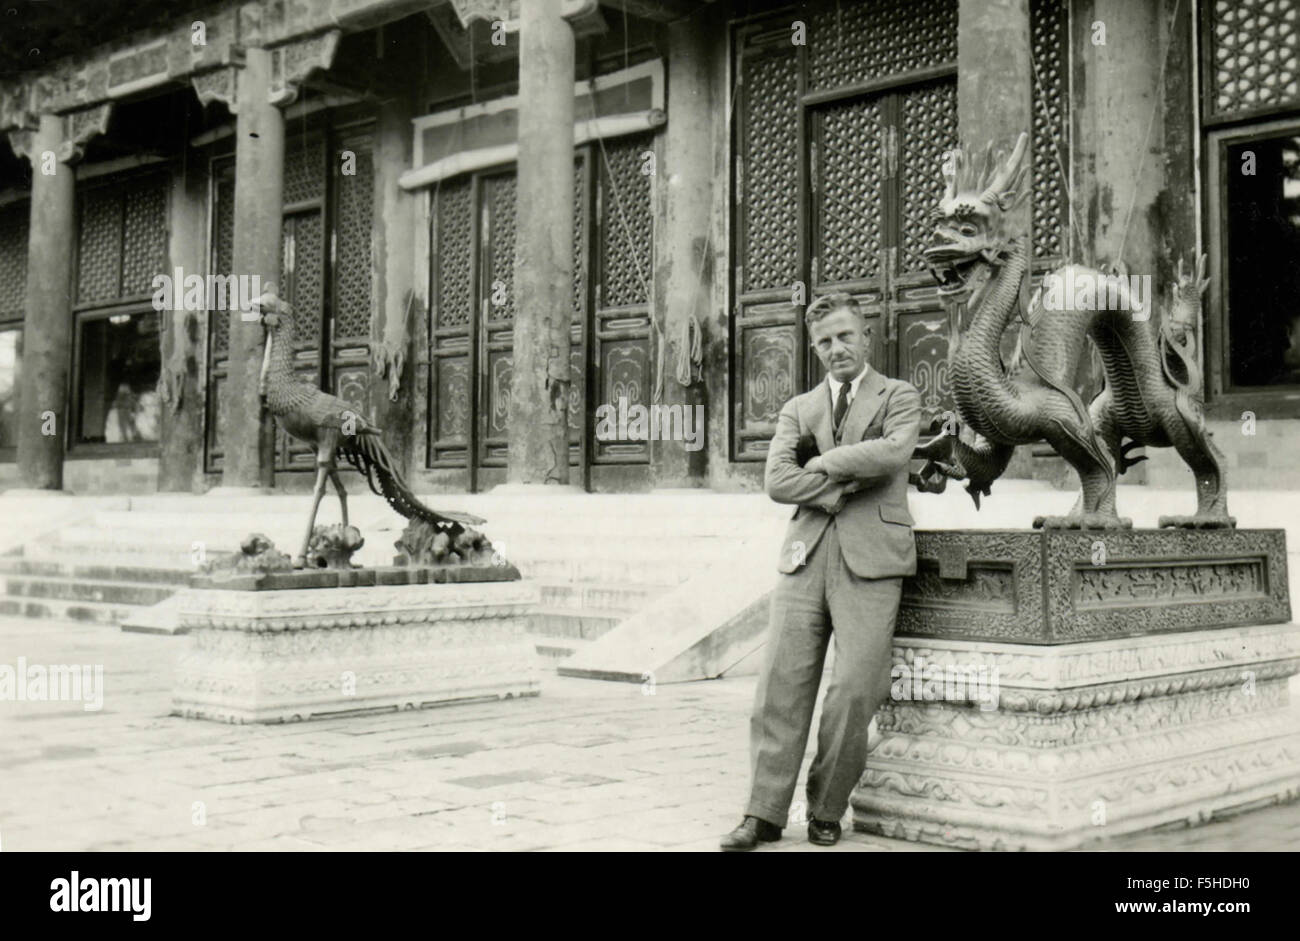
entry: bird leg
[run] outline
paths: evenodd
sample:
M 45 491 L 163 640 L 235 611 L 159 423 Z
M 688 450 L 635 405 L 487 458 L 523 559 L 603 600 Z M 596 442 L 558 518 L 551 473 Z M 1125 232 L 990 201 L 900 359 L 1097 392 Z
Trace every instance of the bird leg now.
M 300 552 L 293 562 L 295 568 L 304 568 L 306 563 L 306 554 L 313 532 L 317 513 L 325 488 L 329 465 L 318 460 L 317 469 L 317 477 L 314 488 L 312 508 L 308 520 Z
M 317 475 L 313 495 L 313 503 L 299 555 L 294 560 L 294 568 L 305 567 L 307 550 L 313 533 L 318 509 L 325 489 L 327 475 L 336 474 L 335 453 L 337 447 L 339 432 L 328 429 L 321 429 L 317 441 Z
M 333 484 L 337 492 L 341 507 L 342 524 L 345 528 L 349 525 L 349 521 L 347 503 L 347 494 L 336 467 L 332 465 L 329 470 L 329 477 Z

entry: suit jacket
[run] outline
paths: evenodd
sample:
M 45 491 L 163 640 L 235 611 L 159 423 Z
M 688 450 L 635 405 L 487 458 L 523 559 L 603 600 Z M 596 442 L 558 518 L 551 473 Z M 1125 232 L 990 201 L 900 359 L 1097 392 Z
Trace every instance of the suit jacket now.
M 916 388 L 904 381 L 886 377 L 872 368 L 863 379 L 843 421 L 838 441 L 834 433 L 829 386 L 823 381 L 810 391 L 790 399 L 782 409 L 768 453 L 765 474 L 765 489 L 773 501 L 797 505 L 786 533 L 778 567 L 783 574 L 795 572 L 809 559 L 833 517 L 836 521 L 840 547 L 848 568 L 859 577 L 882 578 L 915 574 L 916 564 L 913 521 L 907 505 L 908 466 L 919 435 L 920 398 Z M 816 441 L 826 473 L 804 471 L 796 456 L 801 437 L 810 435 Z M 846 495 L 846 488 L 855 480 L 859 489 Z

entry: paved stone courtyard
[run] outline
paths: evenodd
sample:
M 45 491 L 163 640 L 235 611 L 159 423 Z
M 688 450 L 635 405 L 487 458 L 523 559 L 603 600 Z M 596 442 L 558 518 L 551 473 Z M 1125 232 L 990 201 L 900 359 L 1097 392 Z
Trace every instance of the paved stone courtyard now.
M 128 634 L 103 626 L 0 619 L 0 662 L 12 665 L 20 655 L 30 664 L 103 664 L 105 693 L 100 712 L 67 702 L 0 702 L 0 848 L 7 850 L 491 850 L 716 851 L 718 836 L 737 823 L 747 781 L 746 721 L 755 679 L 745 678 L 657 687 L 650 696 L 641 686 L 548 676 L 540 698 L 269 726 L 233 726 L 169 717 L 171 665 L 187 638 Z M 1292 802 L 1194 828 L 1183 827 L 1096 843 L 1101 850 L 1275 850 L 1300 848 L 1300 804 Z M 781 843 L 764 851 L 940 851 L 935 848 L 847 832 L 839 847 L 825 850 L 807 845 L 802 827 L 791 827 Z

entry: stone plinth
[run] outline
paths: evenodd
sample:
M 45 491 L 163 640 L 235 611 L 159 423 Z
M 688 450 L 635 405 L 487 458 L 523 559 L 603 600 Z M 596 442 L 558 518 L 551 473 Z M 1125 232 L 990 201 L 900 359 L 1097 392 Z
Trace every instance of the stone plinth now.
M 918 573 L 905 587 L 894 645 L 891 695 L 878 714 L 879 738 L 852 801 L 856 828 L 893 837 L 974 849 L 1066 849 L 1100 838 L 1175 822 L 1208 820 L 1213 812 L 1300 796 L 1300 711 L 1289 704 L 1287 680 L 1300 669 L 1300 626 L 1290 623 L 1282 531 L 1161 531 L 1102 532 L 918 532 Z
M 442 584 L 396 584 L 361 587 L 268 589 L 209 588 L 190 592 L 180 611 L 181 626 L 191 634 L 190 648 L 179 660 L 173 696 L 173 714 L 234 722 L 279 722 L 360 712 L 390 710 L 538 694 L 541 663 L 526 632 L 529 613 L 538 601 L 536 587 L 515 581 Z
M 896 636 L 1039 644 L 1056 644 L 1167 632 L 1290 621 L 1284 530 L 1217 530 L 1147 529 L 1120 531 L 1009 530 L 917 531 L 918 572 L 905 582 L 896 630 Z
M 1051 646 L 895 639 L 894 674 L 906 695 L 914 691 L 907 679 L 921 661 L 946 673 L 950 664 L 970 676 L 997 676 L 996 709 L 986 710 L 973 703 L 900 700 L 887 701 L 878 714 L 879 738 L 852 800 L 855 828 L 892 837 L 973 849 L 1066 849 L 1099 838 L 1182 820 L 1202 822 L 1218 810 L 1300 796 L 1300 711 L 1289 707 L 1287 681 L 1300 667 L 1300 627 L 1292 623 Z

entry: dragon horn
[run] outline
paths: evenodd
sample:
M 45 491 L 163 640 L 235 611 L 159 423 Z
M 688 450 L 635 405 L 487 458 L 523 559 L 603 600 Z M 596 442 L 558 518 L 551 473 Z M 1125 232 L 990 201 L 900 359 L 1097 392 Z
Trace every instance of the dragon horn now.
M 997 170 L 993 177 L 982 193 L 981 200 L 990 203 L 996 202 L 1006 189 L 1008 184 L 1014 180 L 1018 182 L 1021 178 L 1016 172 L 1027 148 L 1028 136 L 1026 132 L 1021 132 L 1012 153 Z
M 961 149 L 957 148 L 949 152 L 941 167 L 942 173 L 945 183 L 944 200 L 951 200 L 956 196 L 958 174 L 960 173 L 964 155 Z

